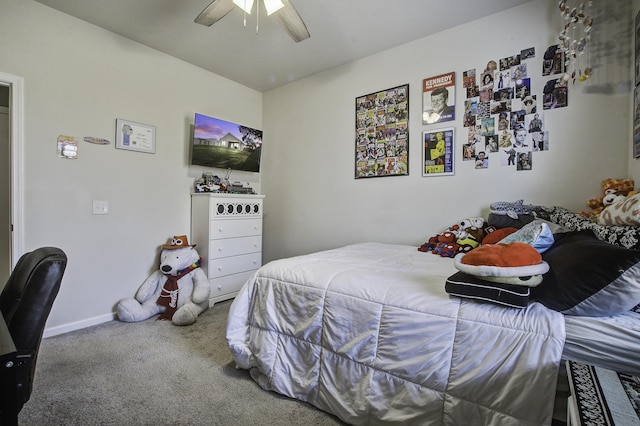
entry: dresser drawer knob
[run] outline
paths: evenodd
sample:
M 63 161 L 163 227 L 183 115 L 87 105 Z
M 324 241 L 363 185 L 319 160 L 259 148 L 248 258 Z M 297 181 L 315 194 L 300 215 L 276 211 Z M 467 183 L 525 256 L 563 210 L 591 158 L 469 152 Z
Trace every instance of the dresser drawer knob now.
M 220 266 L 218 266 L 217 269 L 218 271 L 222 271 L 222 267 Z

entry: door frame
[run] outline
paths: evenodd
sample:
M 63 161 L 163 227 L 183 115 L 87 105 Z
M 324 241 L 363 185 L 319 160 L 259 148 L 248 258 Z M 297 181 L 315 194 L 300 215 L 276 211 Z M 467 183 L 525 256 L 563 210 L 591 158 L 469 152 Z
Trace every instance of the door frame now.
M 9 133 L 11 160 L 11 222 L 12 226 L 11 241 L 11 258 L 10 262 L 12 269 L 17 261 L 23 253 L 24 241 L 24 221 L 23 198 L 24 164 L 23 160 L 24 148 L 24 79 L 21 77 L 0 72 L 0 84 L 9 86 Z

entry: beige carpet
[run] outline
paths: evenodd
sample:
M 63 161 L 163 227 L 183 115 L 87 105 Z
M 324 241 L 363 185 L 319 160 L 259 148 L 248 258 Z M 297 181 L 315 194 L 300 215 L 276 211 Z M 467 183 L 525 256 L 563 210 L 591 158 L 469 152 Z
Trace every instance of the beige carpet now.
M 342 425 L 338 419 L 311 406 L 259 388 L 246 371 L 236 369 L 226 344 L 224 335 L 230 302 L 223 302 L 204 312 L 193 326 L 177 327 L 166 321 L 149 320 L 137 323 L 110 322 L 43 340 L 37 366 L 33 394 L 19 415 L 20 426 L 65 425 Z

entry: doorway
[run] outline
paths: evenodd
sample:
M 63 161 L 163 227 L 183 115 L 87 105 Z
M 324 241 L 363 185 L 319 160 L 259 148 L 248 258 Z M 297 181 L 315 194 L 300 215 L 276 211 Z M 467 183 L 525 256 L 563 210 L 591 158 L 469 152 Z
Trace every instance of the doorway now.
M 0 72 L 0 157 L 2 164 L 0 168 L 0 228 L 0 285 L 4 284 L 15 264 L 23 252 L 23 194 L 22 185 L 23 163 L 23 140 L 24 136 L 23 123 L 23 78 Z
M 0 282 L 6 282 L 11 270 L 11 214 L 10 183 L 11 177 L 9 123 L 9 93 L 8 86 L 0 86 L 0 194 Z

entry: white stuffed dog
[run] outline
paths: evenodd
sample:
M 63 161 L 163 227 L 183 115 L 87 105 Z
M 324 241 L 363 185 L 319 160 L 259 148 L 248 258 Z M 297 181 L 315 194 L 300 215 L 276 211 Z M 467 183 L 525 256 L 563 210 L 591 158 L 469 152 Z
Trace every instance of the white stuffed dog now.
M 210 287 L 207 277 L 200 267 L 200 257 L 194 245 L 189 245 L 186 236 L 175 236 L 169 245 L 162 245 L 163 250 L 160 257 L 160 268 L 152 273 L 143 283 L 136 293 L 135 298 L 122 299 L 117 306 L 117 317 L 124 322 L 135 322 L 145 320 L 157 314 L 162 314 L 158 319 L 170 319 L 174 325 L 190 325 L 196 322 L 198 315 L 209 307 Z

